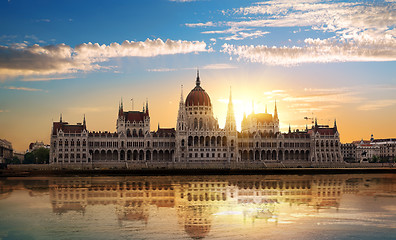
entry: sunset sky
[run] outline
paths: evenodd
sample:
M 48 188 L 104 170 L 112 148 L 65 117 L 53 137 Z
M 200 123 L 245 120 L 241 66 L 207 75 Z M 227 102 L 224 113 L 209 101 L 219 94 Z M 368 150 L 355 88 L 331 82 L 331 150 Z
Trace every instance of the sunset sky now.
M 9 140 L 17 151 L 27 150 L 29 142 L 40 141 L 49 142 L 52 121 L 58 121 L 62 112 L 64 121 L 74 124 L 81 121 L 85 113 L 89 131 L 115 131 L 119 100 L 123 98 L 125 111 L 131 110 L 133 97 L 135 110 L 141 110 L 144 102 L 148 99 L 151 118 L 151 127 L 154 131 L 159 123 L 161 127 L 175 127 L 181 86 L 185 97 L 195 85 L 196 69 L 200 68 L 201 86 L 209 93 L 220 128 L 224 126 L 229 93 L 231 86 L 238 128 L 244 112 L 250 115 L 254 101 L 254 112 L 264 112 L 267 104 L 269 113 L 273 113 L 275 99 L 277 101 L 281 130 L 303 128 L 312 121 L 303 119 L 317 117 L 320 124 L 332 124 L 336 118 L 342 142 L 369 138 L 372 133 L 375 138 L 396 137 L 396 1 L 318 1 L 314 0 L 274 1 L 220 0 L 96 1 L 59 1 L 1 0 L 0 5 L 0 138 Z

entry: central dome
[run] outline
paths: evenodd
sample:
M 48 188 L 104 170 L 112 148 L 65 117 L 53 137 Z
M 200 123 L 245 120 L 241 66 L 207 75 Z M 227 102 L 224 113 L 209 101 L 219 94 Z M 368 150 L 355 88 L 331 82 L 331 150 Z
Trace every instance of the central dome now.
M 211 104 L 210 97 L 200 85 L 199 71 L 197 74 L 196 84 L 195 88 L 191 90 L 186 99 L 185 104 L 187 106 L 211 106 Z

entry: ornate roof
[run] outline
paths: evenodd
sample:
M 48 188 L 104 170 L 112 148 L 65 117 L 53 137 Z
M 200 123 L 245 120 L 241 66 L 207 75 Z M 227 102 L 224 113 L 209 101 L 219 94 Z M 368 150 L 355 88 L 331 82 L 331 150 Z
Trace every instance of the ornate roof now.
M 185 104 L 187 106 L 211 106 L 211 104 L 210 97 L 200 85 L 199 71 L 197 74 L 196 84 L 195 88 L 191 90 L 186 99 Z

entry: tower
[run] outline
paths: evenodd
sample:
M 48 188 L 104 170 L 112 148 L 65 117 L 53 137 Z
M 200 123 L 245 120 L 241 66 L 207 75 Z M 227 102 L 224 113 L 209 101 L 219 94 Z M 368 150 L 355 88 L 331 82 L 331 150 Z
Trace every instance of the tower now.
M 116 125 L 117 131 L 118 133 L 123 132 L 125 133 L 126 129 L 125 122 L 125 117 L 123 109 L 123 104 L 122 99 L 121 97 L 121 102 L 119 104 L 119 109 L 117 121 Z
M 176 128 L 176 161 L 180 161 L 181 162 L 186 160 L 187 150 L 187 129 L 188 131 L 187 116 L 186 109 L 183 96 L 183 84 L 181 87 L 181 92 L 179 106 L 177 121 Z M 197 79 L 199 78 L 198 76 Z
M 230 91 L 228 107 L 226 119 L 225 130 L 228 131 L 236 131 L 236 124 L 234 110 L 232 100 L 232 94 L 231 89 L 230 87 Z

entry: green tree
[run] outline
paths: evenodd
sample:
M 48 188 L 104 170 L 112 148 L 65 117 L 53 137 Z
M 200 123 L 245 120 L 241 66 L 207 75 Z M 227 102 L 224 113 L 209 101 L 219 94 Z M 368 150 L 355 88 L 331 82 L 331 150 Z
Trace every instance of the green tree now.
M 13 158 L 5 159 L 7 165 L 8 164 L 20 164 L 21 163 L 19 159 L 20 158 L 18 158 L 14 156 Z
M 45 164 L 49 163 L 49 149 L 44 148 L 41 148 L 34 150 L 31 152 L 25 154 L 23 163 L 26 164 Z
M 379 160 L 378 156 L 373 156 L 371 160 L 371 161 L 368 162 L 375 163 L 379 162 Z

